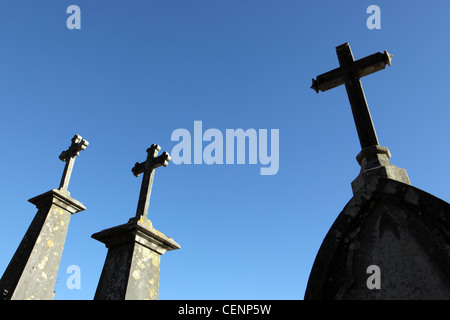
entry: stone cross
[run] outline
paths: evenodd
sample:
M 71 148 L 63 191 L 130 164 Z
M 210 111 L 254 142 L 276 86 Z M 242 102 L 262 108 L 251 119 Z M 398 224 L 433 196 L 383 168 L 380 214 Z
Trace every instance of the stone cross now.
M 85 150 L 89 143 L 89 142 L 83 139 L 80 135 L 76 134 L 71 140 L 72 142 L 68 150 L 62 152 L 59 157 L 60 160 L 66 163 L 63 174 L 60 184 L 59 190 L 63 190 L 67 191 L 73 167 L 75 161 L 75 157 L 79 155 L 79 151 Z
M 53 189 L 28 200 L 37 207 L 38 211 L 32 221 L 9 264 L 0 280 L 0 300 L 54 300 L 56 282 L 71 215 L 85 210 L 86 208 L 82 203 L 71 197 L 67 189 L 75 157 L 82 150 L 86 149 L 88 142 L 79 135 L 75 135 L 68 150 L 61 153 L 60 159 L 66 163 L 62 180 L 59 189 Z
M 333 70 L 318 76 L 313 82 L 311 88 L 318 93 L 334 88 L 343 84 L 345 84 L 360 142 L 362 149 L 370 146 L 379 145 L 376 133 L 361 83 L 360 78 L 381 70 L 385 68 L 386 64 L 390 66 L 393 55 L 387 53 L 387 51 L 376 53 L 356 61 L 354 61 L 353 55 L 349 44 L 346 43 L 336 47 L 336 50 L 340 66 L 339 68 Z
M 161 166 L 166 167 L 171 159 L 170 155 L 165 151 L 159 156 L 157 155 L 161 148 L 160 145 L 152 144 L 150 148 L 147 149 L 147 157 L 146 161 L 141 163 L 137 162 L 132 169 L 132 173 L 137 177 L 142 173 L 144 173 L 139 198 L 137 210 L 136 214 L 136 218 L 140 218 L 142 216 L 146 219 L 148 211 L 150 198 L 155 171 L 153 170 Z
M 147 150 L 147 160 L 141 163 L 137 162 L 132 169 L 132 173 L 137 176 L 144 172 L 136 215 L 124 224 L 100 231 L 91 236 L 106 245 L 108 251 L 95 295 L 93 300 L 142 300 L 146 299 L 157 300 L 159 295 L 160 257 L 167 251 L 179 249 L 180 245 L 154 228 L 152 223 L 147 216 L 155 169 L 161 166 L 167 166 L 171 158 L 167 151 L 158 156 L 161 146 L 153 144 Z

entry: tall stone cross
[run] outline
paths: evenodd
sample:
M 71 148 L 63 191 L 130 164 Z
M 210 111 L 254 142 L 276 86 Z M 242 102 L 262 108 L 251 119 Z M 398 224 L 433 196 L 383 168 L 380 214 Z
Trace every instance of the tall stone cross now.
M 136 216 L 138 219 L 142 216 L 147 219 L 150 198 L 154 176 L 156 168 L 162 166 L 166 167 L 171 159 L 170 155 L 165 151 L 160 155 L 158 157 L 158 153 L 162 147 L 153 143 L 150 148 L 147 149 L 147 157 L 146 161 L 141 163 L 137 162 L 132 169 L 132 173 L 137 177 L 142 173 L 144 173 L 139 198 Z
M 66 163 L 63 174 L 60 184 L 59 190 L 63 190 L 67 191 L 73 167 L 75 161 L 75 157 L 79 155 L 79 151 L 85 150 L 89 143 L 89 142 L 82 138 L 80 135 L 76 134 L 71 140 L 72 142 L 68 150 L 62 152 L 59 157 L 60 160 Z
M 317 77 L 313 82 L 312 87 L 316 92 L 325 91 L 345 83 L 362 149 L 356 158 L 361 166 L 361 171 L 358 176 L 352 183 L 353 197 L 345 206 L 329 230 L 319 249 L 312 268 L 305 294 L 305 300 L 439 300 L 450 299 L 450 239 L 450 204 L 430 194 L 412 186 L 405 169 L 396 167 L 389 161 L 390 155 L 388 148 L 379 145 L 361 85 L 360 78 L 385 68 L 386 63 L 390 65 L 392 56 L 386 52 L 374 54 L 355 62 L 348 43 L 336 47 L 340 67 Z
M 355 61 L 349 44 L 346 43 L 336 47 L 340 67 L 318 76 L 313 82 L 311 88 L 317 92 L 322 91 L 323 92 L 341 85 L 345 84 L 362 150 L 356 158 L 361 167 L 361 171 L 357 178 L 352 182 L 352 188 L 354 195 L 369 183 L 374 181 L 379 178 L 386 178 L 402 182 L 406 184 L 410 184 L 409 178 L 405 170 L 397 167 L 389 162 L 391 155 L 388 148 L 379 145 L 378 140 L 364 93 L 360 79 L 365 76 L 384 69 L 386 64 L 391 65 L 391 60 L 393 56 L 385 51 L 383 53 L 379 52 Z
M 391 60 L 393 56 L 385 51 L 376 53 L 356 61 L 354 61 L 353 55 L 349 44 L 346 43 L 336 47 L 336 50 L 340 66 L 339 68 L 333 70 L 318 76 L 313 82 L 311 88 L 317 92 L 322 91 L 323 92 L 341 85 L 345 84 L 360 142 L 362 149 L 375 145 L 379 145 L 376 133 L 361 83 L 360 78 L 381 70 L 385 68 L 386 64 L 391 65 Z
M 146 299 L 157 300 L 159 293 L 160 257 L 167 251 L 179 249 L 180 245 L 173 240 L 154 228 L 152 223 L 147 216 L 155 169 L 161 166 L 167 166 L 171 158 L 167 151 L 158 156 L 161 146 L 153 144 L 147 150 L 147 160 L 141 163 L 136 163 L 132 170 L 133 174 L 137 176 L 144 173 L 136 215 L 125 224 L 106 229 L 92 235 L 93 238 L 105 244 L 108 251 L 94 298 L 96 300 L 141 300 Z
M 0 280 L 0 300 L 53 300 L 55 293 L 55 287 L 57 276 L 71 215 L 85 210 L 86 208 L 82 203 L 71 197 L 67 189 L 75 158 L 81 150 L 86 149 L 88 142 L 76 134 L 72 139 L 72 143 L 68 150 L 61 152 L 60 159 L 66 163 L 59 189 L 53 189 L 28 200 L 37 207 L 38 211 L 25 234 L 9 264 Z

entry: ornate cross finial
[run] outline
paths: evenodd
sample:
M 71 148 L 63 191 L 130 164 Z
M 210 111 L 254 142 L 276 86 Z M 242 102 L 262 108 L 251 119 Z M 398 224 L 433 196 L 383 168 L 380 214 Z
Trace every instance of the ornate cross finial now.
M 76 134 L 71 140 L 72 142 L 68 150 L 62 152 L 59 157 L 60 160 L 66 163 L 60 185 L 59 189 L 67 191 L 73 167 L 75 161 L 75 157 L 79 155 L 79 151 L 85 150 L 89 143 L 88 141 L 83 139 L 80 135 Z
M 316 80 L 313 79 L 312 89 L 319 93 L 336 87 L 345 84 L 359 138 L 362 149 L 379 144 L 360 79 L 365 76 L 381 70 L 385 68 L 386 64 L 390 66 L 393 55 L 387 53 L 387 51 L 376 53 L 356 61 L 354 61 L 353 55 L 349 44 L 346 43 L 337 47 L 336 50 L 340 66 L 339 68 L 333 70 L 318 76 Z
M 148 211 L 150 198 L 155 171 L 153 170 L 161 166 L 166 167 L 171 159 L 170 155 L 165 150 L 159 157 L 158 154 L 161 148 L 159 145 L 153 144 L 147 150 L 147 157 L 146 161 L 141 163 L 137 162 L 132 169 L 132 173 L 137 177 L 142 173 L 144 173 L 139 198 L 137 210 L 136 214 L 136 218 L 140 218 L 142 216 L 146 218 Z

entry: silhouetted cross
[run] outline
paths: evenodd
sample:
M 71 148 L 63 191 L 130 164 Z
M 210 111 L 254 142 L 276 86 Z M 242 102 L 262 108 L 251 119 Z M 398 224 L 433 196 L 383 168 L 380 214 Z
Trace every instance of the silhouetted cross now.
M 158 151 L 162 148 L 158 145 L 152 144 L 150 148 L 147 149 L 147 157 L 146 161 L 141 163 L 137 162 L 132 169 L 133 174 L 137 177 L 142 173 L 144 173 L 140 192 L 138 205 L 136 214 L 136 218 L 140 218 L 142 216 L 146 218 L 148 211 L 150 198 L 155 171 L 153 170 L 161 166 L 166 167 L 171 159 L 170 155 L 165 151 L 158 157 Z
M 354 61 L 353 55 L 349 44 L 346 43 L 336 47 L 336 50 L 340 66 L 339 68 L 333 70 L 318 76 L 311 86 L 316 92 L 329 90 L 338 86 L 345 84 L 360 142 L 362 149 L 370 146 L 379 144 L 360 79 L 365 76 L 381 70 L 385 68 L 386 64 L 390 66 L 393 55 L 387 53 L 387 51 L 376 53 L 356 61 Z
M 76 134 L 71 140 L 72 141 L 71 145 L 67 150 L 62 152 L 59 157 L 60 160 L 66 163 L 60 185 L 59 189 L 67 191 L 73 167 L 75 161 L 75 157 L 79 155 L 79 151 L 85 150 L 89 143 L 89 142 L 83 139 L 80 135 Z

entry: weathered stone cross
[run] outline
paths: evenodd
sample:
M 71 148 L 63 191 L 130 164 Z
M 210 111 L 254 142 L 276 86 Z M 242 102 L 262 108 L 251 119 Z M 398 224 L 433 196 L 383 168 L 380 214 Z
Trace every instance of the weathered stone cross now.
M 137 210 L 136 214 L 136 218 L 140 218 L 142 216 L 146 219 L 148 211 L 150 198 L 155 171 L 153 170 L 161 166 L 166 167 L 171 159 L 170 155 L 165 151 L 159 156 L 157 156 L 161 148 L 159 145 L 153 144 L 147 150 L 147 157 L 146 161 L 141 163 L 137 162 L 132 169 L 132 173 L 137 177 L 142 173 L 144 173 L 139 198 Z
M 318 93 L 334 88 L 343 84 L 345 84 L 360 142 L 362 149 L 375 145 L 379 145 L 376 133 L 361 83 L 360 78 L 381 70 L 385 68 L 386 64 L 390 66 L 393 55 L 387 53 L 387 51 L 376 53 L 356 61 L 354 61 L 353 55 L 349 44 L 346 43 L 336 47 L 336 50 L 340 66 L 339 68 L 333 70 L 318 76 L 316 80 L 313 79 L 312 88 Z
M 79 151 L 85 150 L 89 143 L 89 142 L 83 139 L 80 135 L 76 134 L 72 139 L 71 145 L 68 150 L 64 151 L 60 154 L 59 159 L 66 163 L 60 185 L 59 189 L 67 191 L 73 167 L 75 161 L 75 157 L 79 155 Z

